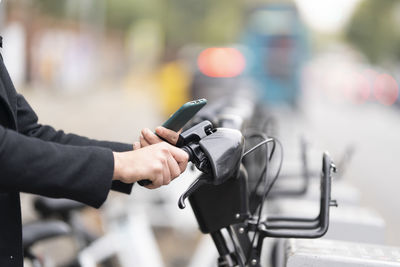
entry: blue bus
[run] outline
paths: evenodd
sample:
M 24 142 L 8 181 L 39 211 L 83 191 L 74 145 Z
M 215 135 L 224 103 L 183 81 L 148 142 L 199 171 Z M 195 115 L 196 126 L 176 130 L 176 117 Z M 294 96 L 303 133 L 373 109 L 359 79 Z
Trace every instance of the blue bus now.
M 250 76 L 256 83 L 262 98 L 267 104 L 278 104 L 287 103 L 293 106 L 297 106 L 301 92 L 301 70 L 308 56 L 309 50 L 305 28 L 300 19 L 296 6 L 292 4 L 267 4 L 253 9 L 248 15 L 246 19 L 246 26 L 243 33 L 242 42 L 248 49 L 246 56 L 246 74 Z

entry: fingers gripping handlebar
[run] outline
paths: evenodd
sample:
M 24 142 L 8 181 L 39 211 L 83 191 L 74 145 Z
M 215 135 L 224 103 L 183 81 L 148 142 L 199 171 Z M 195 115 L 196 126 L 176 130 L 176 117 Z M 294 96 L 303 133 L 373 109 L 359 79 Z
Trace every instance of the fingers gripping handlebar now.
M 232 129 L 222 128 L 213 128 L 212 124 L 208 121 L 204 121 L 187 130 L 180 135 L 177 145 L 179 147 L 188 153 L 190 161 L 201 171 L 209 175 L 205 176 L 201 176 L 194 181 L 188 189 L 180 198 L 178 204 L 181 209 L 185 207 L 184 200 L 188 197 L 202 185 L 206 183 L 210 183 L 216 185 L 222 184 L 230 178 L 237 176 L 239 171 L 241 161 L 244 149 L 244 138 L 240 131 Z M 138 183 L 143 185 L 144 179 Z
M 189 156 L 189 161 L 193 162 L 198 169 L 204 172 L 208 173 L 208 169 L 206 168 L 207 160 L 200 150 L 196 144 L 203 138 L 212 133 L 212 126 L 209 121 L 205 121 L 196 125 L 179 135 L 179 137 L 176 146 L 179 147 L 186 152 Z M 137 181 L 142 186 L 146 186 L 151 184 L 152 182 L 146 179 L 147 180 L 143 180 Z

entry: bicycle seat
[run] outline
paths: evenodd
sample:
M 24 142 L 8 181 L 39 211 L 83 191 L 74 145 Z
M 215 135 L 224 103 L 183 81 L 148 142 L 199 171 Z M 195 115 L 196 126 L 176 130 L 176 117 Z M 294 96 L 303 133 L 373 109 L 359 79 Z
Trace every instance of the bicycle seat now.
M 65 223 L 61 221 L 38 221 L 40 222 L 35 222 L 23 225 L 23 245 L 24 251 L 26 251 L 37 242 L 54 237 L 66 235 L 71 233 L 70 227 Z
M 37 197 L 34 201 L 34 205 L 35 209 L 40 215 L 43 218 L 54 216 L 62 217 L 64 219 L 68 219 L 69 215 L 72 211 L 80 210 L 87 206 L 79 202 L 67 199 L 58 199 L 43 197 Z

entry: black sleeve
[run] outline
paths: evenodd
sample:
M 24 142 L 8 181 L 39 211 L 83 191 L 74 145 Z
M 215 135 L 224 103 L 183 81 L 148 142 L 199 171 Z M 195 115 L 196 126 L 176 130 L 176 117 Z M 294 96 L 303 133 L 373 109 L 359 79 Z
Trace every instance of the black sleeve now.
M 80 146 L 96 146 L 109 148 L 114 151 L 119 152 L 132 150 L 133 148 L 132 144 L 128 144 L 115 142 L 101 141 L 91 139 L 77 135 L 73 134 L 67 134 L 60 130 L 56 131 L 55 129 L 50 126 L 38 124 L 38 118 L 36 114 L 22 95 L 18 94 L 17 99 L 17 108 L 18 128 L 18 132 L 28 136 L 38 138 L 46 141 L 50 141 L 62 144 L 66 144 Z
M 77 146 L 92 146 L 108 148 L 116 152 L 121 152 L 133 150 L 133 145 L 124 143 L 103 141 L 94 140 L 89 138 L 73 134 L 67 134 L 60 130 L 57 131 L 52 127 L 45 125 L 38 124 L 38 118 L 36 114 L 22 95 L 18 94 L 17 97 L 17 103 L 18 131 L 24 135 L 41 139 L 41 140 L 54 142 L 56 143 Z M 132 189 L 133 184 L 126 184 L 119 181 L 112 181 L 112 189 L 123 193 L 130 194 Z
M 17 191 L 30 193 L 59 198 L 67 198 L 79 201 L 94 207 L 99 207 L 106 199 L 110 189 L 114 166 L 114 159 L 111 149 L 88 146 L 75 146 L 59 144 L 25 136 L 12 130 L 6 129 L 0 125 L 0 168 L 1 172 L 0 183 L 0 189 L 8 191 Z

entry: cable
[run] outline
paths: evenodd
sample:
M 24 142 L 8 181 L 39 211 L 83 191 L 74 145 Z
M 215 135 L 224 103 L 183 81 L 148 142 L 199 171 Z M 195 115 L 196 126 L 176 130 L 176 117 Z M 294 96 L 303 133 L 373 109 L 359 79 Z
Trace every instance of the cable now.
M 263 205 L 267 196 L 278 178 L 282 167 L 283 161 L 283 147 L 280 141 L 276 139 L 274 139 L 276 143 L 280 146 L 281 153 L 280 154 L 280 160 L 277 171 L 274 177 L 269 184 L 268 186 L 267 183 L 264 189 L 262 200 L 260 204 L 259 214 L 258 219 L 257 225 L 258 227 L 261 216 Z
M 247 156 L 248 155 L 257 149 L 264 145 L 266 145 L 266 158 L 264 167 L 257 182 L 253 195 L 254 196 L 257 194 L 258 188 L 261 184 L 262 180 L 265 183 L 264 188 L 266 188 L 268 184 L 268 166 L 270 161 L 272 157 L 272 155 L 269 155 L 268 150 L 268 144 L 272 142 L 275 143 L 275 141 L 273 138 L 268 138 L 265 134 L 255 132 L 257 133 L 253 133 L 248 137 L 261 137 L 265 139 L 244 153 L 243 157 Z M 253 249 L 255 243 L 256 235 L 257 237 L 257 232 L 255 231 L 252 239 L 250 248 Z M 251 255 L 251 250 L 250 250 L 248 255 L 247 255 L 246 259 L 249 259 Z M 272 149 L 271 154 L 275 151 L 275 145 L 274 143 L 273 151 Z M 260 215 L 257 223 L 258 226 L 260 223 Z M 255 211 L 256 212 L 257 208 Z
M 255 194 L 257 191 L 267 166 L 268 154 L 268 146 L 266 146 L 266 148 L 265 152 L 260 149 L 261 154 L 260 152 L 253 156 L 255 161 L 251 161 L 251 165 L 254 165 L 254 168 L 251 168 L 253 170 L 258 169 L 261 162 L 265 162 L 262 170 L 259 174 L 257 179 L 254 180 L 257 181 L 257 182 L 255 186 L 250 195 L 250 202 L 251 204 L 254 199 Z M 260 141 L 265 141 L 269 139 L 267 135 L 260 131 L 256 129 L 248 129 L 245 134 L 246 141 L 249 140 L 256 138 L 259 139 L 263 139 Z M 251 150 L 251 149 L 255 149 L 259 147 L 253 146 L 250 150 L 246 152 L 246 156 L 247 155 L 253 151 L 255 150 Z M 273 144 L 273 150 L 272 148 L 273 152 L 275 148 L 275 144 Z M 264 161 L 264 152 L 266 156 Z M 261 146 L 263 144 L 259 143 L 261 144 L 256 144 Z M 269 157 L 271 160 L 272 154 Z M 256 176 L 256 173 L 251 174 Z M 251 166 L 246 166 L 250 168 Z
M 265 188 L 261 204 L 260 205 L 259 214 L 257 222 L 257 230 L 258 228 L 261 220 L 261 216 L 263 205 L 268 195 L 278 178 L 282 167 L 284 155 L 283 147 L 280 141 L 276 139 L 275 140 L 278 144 L 280 148 L 280 160 L 278 168 L 276 173 L 274 177 L 271 181 L 271 182 L 267 188 Z M 254 244 L 254 239 L 253 237 L 252 244 L 252 248 Z
M 274 177 L 269 184 L 267 183 L 268 179 L 267 180 L 268 174 L 268 168 L 266 165 L 264 176 L 265 180 L 264 178 L 265 183 L 264 190 L 261 201 L 258 214 L 257 223 L 256 222 L 257 228 L 257 230 L 260 224 L 263 206 L 266 198 L 275 183 L 279 176 L 282 167 L 283 161 L 283 157 L 284 153 L 283 151 L 283 147 L 280 141 L 274 138 L 270 138 L 262 142 L 255 146 L 251 149 L 247 151 L 246 155 L 254 150 L 264 144 L 267 144 L 269 140 L 271 140 L 275 143 L 278 143 L 279 146 L 281 151 L 280 156 L 280 160 L 278 168 L 276 173 Z M 257 234 L 257 232 L 254 232 L 254 235 L 251 242 L 251 248 L 253 248 Z M 261 183 L 261 179 L 260 182 L 257 186 L 256 189 Z M 269 161 L 271 157 L 270 156 L 268 161 L 267 159 L 267 163 Z M 248 257 L 250 256 L 249 254 Z
M 244 153 L 243 156 L 244 157 L 258 148 L 263 145 L 274 141 L 274 139 L 273 138 L 269 138 L 259 143 Z
M 268 188 L 265 193 L 264 198 L 265 199 L 269 193 L 273 186 L 277 180 L 278 178 L 282 167 L 284 154 L 283 147 L 280 141 L 276 139 L 275 140 L 278 144 L 280 146 L 281 154 L 279 165 L 277 171 Z
M 250 194 L 250 198 L 249 200 L 250 206 L 253 206 L 252 202 L 256 201 L 256 194 L 266 168 L 268 157 L 268 146 L 264 146 L 266 150 L 262 149 L 257 150 L 257 153 L 253 153 L 252 160 L 245 162 L 246 168 L 251 176 L 255 178 L 257 175 L 257 179 L 252 179 L 250 180 L 256 181 L 256 185 L 249 189 L 251 190 Z M 244 134 L 246 142 L 253 145 L 258 144 L 251 139 L 257 139 L 257 142 L 264 141 L 269 139 L 267 135 L 260 131 L 256 129 L 247 129 L 245 134 Z M 261 172 L 258 173 L 257 169 L 259 169 L 261 164 L 263 165 Z
M 250 197 L 250 202 L 254 199 L 257 194 L 258 189 L 264 176 L 266 171 L 267 171 L 268 162 L 271 161 L 272 158 L 274 154 L 276 146 L 275 139 L 273 138 L 269 138 L 263 133 L 256 131 L 250 131 L 250 133 L 248 133 L 244 136 L 248 138 L 259 137 L 263 138 L 264 140 L 253 147 L 244 153 L 244 157 L 245 156 L 254 151 L 261 146 L 269 143 L 272 142 L 273 146 L 270 154 L 268 154 L 268 146 L 265 148 L 267 148 L 266 153 L 266 161 L 262 171 L 261 172 L 259 178 L 257 179 L 257 183 Z M 267 178 L 268 177 L 265 177 L 265 183 Z M 265 184 L 264 188 L 268 185 L 266 184 Z
M 256 130 L 250 129 L 252 130 L 248 130 L 244 136 L 246 137 L 244 138 L 250 138 L 259 137 L 263 139 L 265 141 L 272 139 L 275 139 L 273 138 L 268 138 L 268 136 L 262 132 Z M 256 149 L 260 146 L 264 144 L 262 143 L 258 143 L 258 144 L 247 151 L 245 152 L 243 156 L 245 156 L 249 153 Z M 269 159 L 270 161 L 274 153 L 276 145 L 274 141 L 271 153 L 269 157 Z

